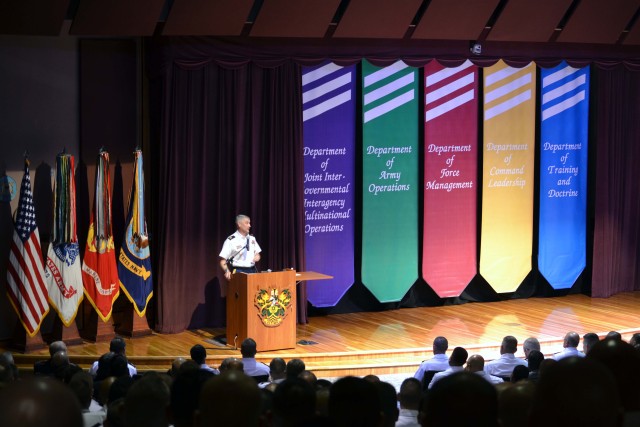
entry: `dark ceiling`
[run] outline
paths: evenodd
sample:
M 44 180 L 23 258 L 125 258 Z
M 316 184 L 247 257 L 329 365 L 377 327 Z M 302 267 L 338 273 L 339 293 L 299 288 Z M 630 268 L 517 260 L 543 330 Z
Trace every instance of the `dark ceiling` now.
M 181 35 L 202 36 L 239 36 L 247 39 L 284 38 L 337 40 L 346 39 L 430 40 L 455 40 L 501 42 L 577 43 L 621 46 L 640 46 L 640 0 L 0 0 L 0 34 L 28 35 L 123 36 Z

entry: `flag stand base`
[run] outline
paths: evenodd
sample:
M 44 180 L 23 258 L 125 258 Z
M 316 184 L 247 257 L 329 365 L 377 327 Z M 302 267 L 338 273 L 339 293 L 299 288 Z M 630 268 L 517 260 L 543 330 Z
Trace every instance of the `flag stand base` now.
M 68 327 L 63 324 L 60 318 L 56 316 L 53 327 L 52 337 L 53 336 L 55 340 L 59 340 L 64 342 L 68 346 L 80 345 L 84 342 L 79 333 L 77 325 L 75 319 Z
M 146 317 L 140 317 L 134 309 L 131 303 L 126 312 L 121 314 L 122 321 L 116 329 L 116 332 L 121 335 L 129 337 L 139 337 L 151 335 L 152 331 L 149 327 Z
M 48 345 L 43 341 L 40 331 L 33 337 L 29 337 L 20 321 L 17 321 L 14 330 L 10 344 L 10 348 L 22 353 L 28 353 L 45 348 Z
M 99 318 L 98 314 L 92 306 L 85 300 L 85 304 L 84 308 L 85 310 L 84 325 L 81 336 L 85 340 L 93 342 L 108 342 L 116 336 L 114 329 L 113 316 L 106 322 Z

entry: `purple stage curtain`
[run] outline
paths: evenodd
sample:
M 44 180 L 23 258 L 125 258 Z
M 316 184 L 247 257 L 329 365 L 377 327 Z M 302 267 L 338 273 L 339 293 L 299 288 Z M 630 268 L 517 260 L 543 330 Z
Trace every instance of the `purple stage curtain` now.
M 607 297 L 620 292 L 640 290 L 640 279 L 640 182 L 638 176 L 638 166 L 640 159 L 640 72 L 629 71 L 621 66 L 608 70 L 599 69 L 595 74 L 596 108 L 596 135 L 597 145 L 595 185 L 595 218 L 592 283 L 592 297 Z
M 219 254 L 224 240 L 235 231 L 235 214 L 242 213 L 251 216 L 252 231 L 263 250 L 262 259 L 258 265 L 260 270 L 289 268 L 304 269 L 304 231 L 302 183 L 303 179 L 301 86 L 299 65 L 284 60 L 272 68 L 263 68 L 248 62 L 229 69 L 207 60 L 180 60 L 166 62 L 164 67 L 151 69 L 151 118 L 159 132 L 152 148 L 152 209 L 156 216 L 152 222 L 155 282 L 156 330 L 165 333 L 176 333 L 188 328 L 224 325 L 226 283 L 219 266 Z M 298 288 L 298 322 L 307 323 L 306 289 L 302 283 Z

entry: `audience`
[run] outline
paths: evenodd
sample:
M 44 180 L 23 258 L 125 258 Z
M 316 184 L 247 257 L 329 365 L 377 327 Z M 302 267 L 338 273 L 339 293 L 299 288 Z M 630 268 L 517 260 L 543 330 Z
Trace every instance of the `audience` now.
M 434 339 L 432 347 L 434 356 L 430 359 L 423 361 L 414 375 L 414 378 L 418 379 L 422 383 L 428 381 L 430 382 L 431 378 L 426 378 L 425 375 L 428 371 L 432 377 L 434 373 L 443 371 L 449 368 L 449 362 L 445 352 L 448 350 L 448 341 L 444 336 L 439 336 Z
M 473 373 L 460 371 L 443 378 L 431 387 L 421 406 L 419 416 L 421 426 L 438 427 L 465 427 L 469 426 L 480 427 L 498 427 L 498 409 L 496 388 L 486 380 Z
M 241 344 L 241 349 L 243 368 L 245 374 L 255 379 L 259 383 L 268 381 L 270 373 L 270 367 L 254 359 L 257 352 L 257 343 L 251 338 L 245 338 Z
M 50 378 L 35 376 L 34 377 L 14 382 L 11 386 L 0 390 L 0 424 L 4 427 L 83 427 L 83 421 L 82 410 L 77 399 L 69 387 L 61 382 Z
M 133 377 L 137 374 L 137 370 L 126 358 L 126 343 L 124 339 L 120 337 L 116 337 L 111 340 L 109 350 L 110 353 L 113 353 L 113 356 L 119 355 L 117 362 L 125 361 L 127 369 L 129 376 Z M 90 369 L 89 368 L 89 373 L 95 378 L 98 376 L 99 360 L 94 362 Z
M 201 344 L 195 344 L 190 350 L 191 360 L 197 364 L 200 369 L 204 370 L 216 375 L 220 373 L 217 369 L 215 369 L 206 364 L 206 360 L 207 356 L 206 350 Z
M 522 344 L 528 362 L 516 358 L 517 339 L 509 335 L 503 339 L 500 358 L 487 363 L 480 353 L 469 356 L 465 348 L 457 347 L 449 355 L 447 369 L 434 375 L 425 394 L 419 376 L 431 371 L 430 364 L 445 355 L 448 345 L 445 337 L 434 339 L 434 357 L 421 363 L 415 375 L 404 380 L 397 393 L 394 387 L 372 373 L 362 378 L 344 377 L 334 382 L 317 378 L 301 359 L 285 360 L 275 357 L 268 366 L 270 381 L 259 384 L 246 372 L 248 366 L 260 366 L 255 357 L 255 340 L 243 340 L 242 360 L 231 357 L 223 359 L 218 376 L 213 369 L 204 369 L 207 351 L 200 345 L 192 346 L 190 360 L 176 357 L 167 373 L 148 372 L 132 379 L 126 357 L 117 344 L 90 367 L 96 377 L 69 362 L 69 356 L 59 343 L 51 343 L 49 360 L 34 363 L 34 376 L 18 382 L 11 352 L 0 354 L 0 426 L 5 427 L 55 426 L 116 427 L 276 426 L 492 426 L 630 426 L 640 425 L 640 353 L 637 348 L 640 335 L 634 335 L 629 344 L 612 332 L 602 342 L 594 332 L 583 335 L 584 354 L 578 351 L 580 336 L 573 331 L 565 335 L 563 352 L 545 360 L 538 339 L 529 338 Z M 511 368 L 511 383 L 489 373 L 488 365 L 504 373 Z M 94 388 L 100 388 L 99 402 L 92 399 Z
M 419 427 L 418 414 L 422 392 L 422 385 L 420 381 L 414 377 L 405 379 L 402 383 L 398 395 L 399 408 L 400 408 L 396 427 Z
M 55 375 L 53 369 L 51 365 L 53 356 L 58 352 L 62 351 L 67 353 L 67 348 L 66 344 L 62 341 L 53 341 L 49 346 L 49 353 L 50 357 L 48 359 L 35 362 L 34 365 L 34 375 L 51 376 Z
M 286 378 L 297 378 L 306 368 L 304 361 L 298 358 L 294 358 L 289 361 L 286 366 Z
M 519 365 L 527 366 L 527 362 L 519 358 L 515 357 L 518 343 L 516 338 L 512 336 L 505 336 L 501 344 L 500 351 L 501 357 L 485 364 L 485 370 L 488 374 L 500 377 L 507 380 L 510 378 L 515 367 Z
M 382 427 L 383 417 L 381 403 L 374 383 L 356 377 L 348 376 L 339 379 L 334 383 L 330 390 L 328 407 L 331 424 L 335 427 Z
M 598 335 L 592 332 L 583 335 L 582 339 L 583 343 L 583 352 L 586 356 L 588 354 L 590 350 L 594 345 L 600 341 L 600 339 Z
M 525 356 L 525 360 L 528 360 L 529 355 L 532 350 L 540 351 L 541 347 L 539 342 L 537 338 L 533 337 L 528 337 L 523 343 L 523 351 Z
M 200 395 L 198 409 L 195 414 L 195 425 L 201 427 L 215 426 L 236 427 L 257 426 L 261 410 L 261 393 L 255 381 L 241 371 L 231 369 L 209 379 L 204 385 Z
M 568 356 L 553 364 L 543 371 L 536 388 L 530 414 L 529 426 L 564 427 L 569 426 L 592 427 L 611 427 L 620 425 L 621 417 L 621 409 L 620 400 L 613 376 L 606 368 L 596 361 L 577 356 Z
M 485 361 L 483 357 L 479 354 L 475 354 L 468 358 L 467 365 L 465 369 L 467 372 L 471 372 L 476 374 L 483 378 L 492 384 L 498 384 L 503 382 L 503 378 L 489 374 L 484 370 L 485 366 Z
M 464 348 L 460 347 L 456 347 L 452 352 L 449 358 L 449 368 L 446 370 L 435 374 L 428 387 L 429 389 L 433 387 L 435 383 L 441 379 L 454 373 L 463 371 L 465 367 L 463 367 L 467 360 L 468 352 Z
M 530 381 L 537 382 L 539 377 L 540 366 L 544 359 L 544 355 L 540 351 L 536 350 L 532 350 L 529 354 L 528 361 L 528 365 L 529 371 L 528 378 Z

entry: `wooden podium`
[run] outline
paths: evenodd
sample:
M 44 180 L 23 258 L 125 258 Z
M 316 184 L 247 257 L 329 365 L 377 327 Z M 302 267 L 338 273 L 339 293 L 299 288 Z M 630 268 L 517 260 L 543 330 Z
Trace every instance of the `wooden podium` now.
M 296 343 L 296 272 L 291 270 L 276 272 L 267 272 L 250 274 L 240 273 L 234 274 L 229 284 L 227 295 L 227 323 L 226 330 L 227 344 L 239 348 L 243 340 L 249 337 L 254 339 L 257 344 L 257 352 L 265 351 L 294 348 Z

